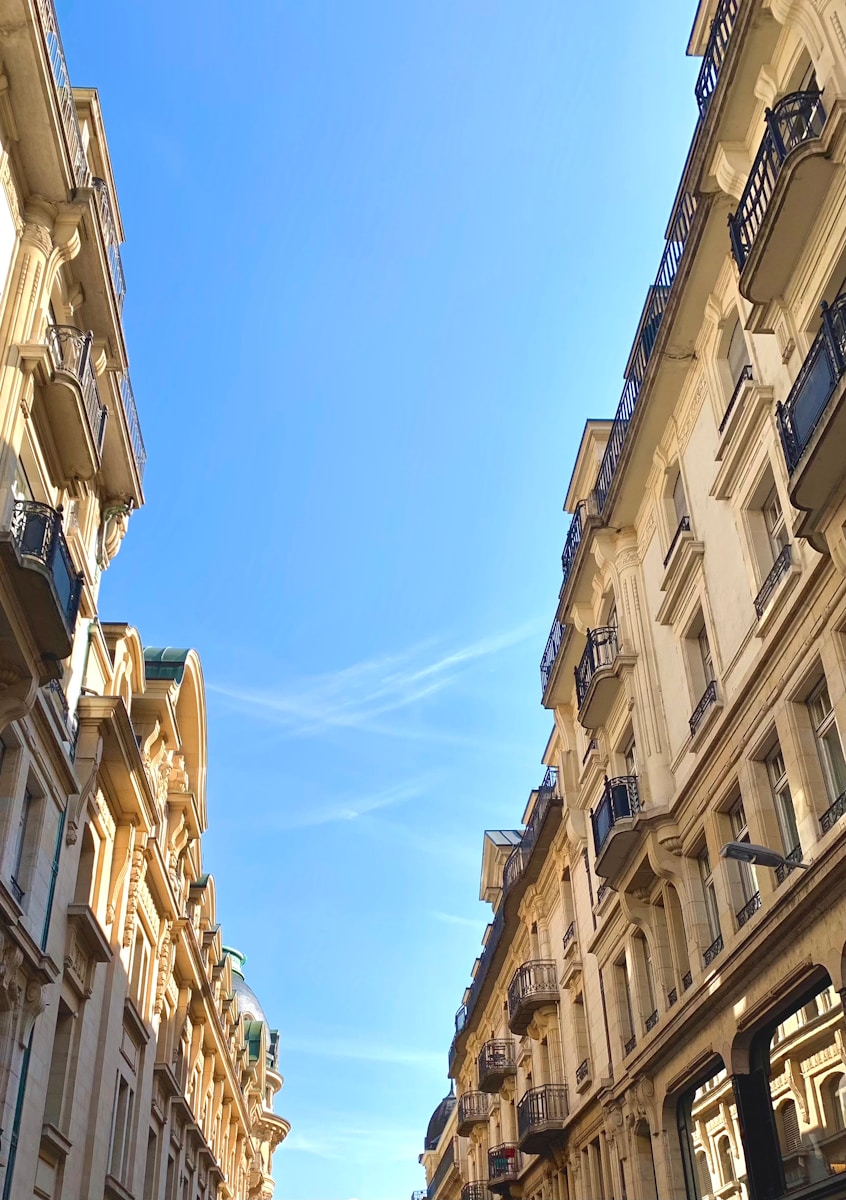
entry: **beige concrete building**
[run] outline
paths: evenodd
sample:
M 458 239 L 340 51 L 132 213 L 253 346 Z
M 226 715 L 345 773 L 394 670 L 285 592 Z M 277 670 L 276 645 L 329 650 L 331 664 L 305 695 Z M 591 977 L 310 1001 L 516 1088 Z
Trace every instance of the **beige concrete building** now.
M 206 825 L 206 723 L 202 674 L 195 652 L 145 649 L 131 626 L 102 623 L 97 608 L 100 578 L 120 547 L 132 510 L 142 504 L 145 451 L 132 391 L 121 316 L 125 287 L 120 248 L 123 234 L 97 92 L 71 88 L 52 0 L 0 0 L 0 678 L 0 1197 L 9 1198 L 149 1200 L 269 1199 L 273 1192 L 272 1155 L 289 1127 L 272 1109 L 279 1088 L 278 1039 L 243 976 L 244 957 L 222 945 L 213 879 L 202 870 L 201 841 Z
M 480 894 L 493 913 L 458 1016 L 448 1064 L 456 1085 L 455 1130 L 467 1143 L 459 1161 L 465 1200 L 497 1193 L 543 1200 L 656 1200 L 846 1196 L 846 959 L 846 533 L 846 4 L 841 0 L 701 0 L 688 49 L 703 60 L 696 87 L 699 117 L 667 229 L 666 247 L 642 312 L 614 419 L 587 422 L 565 501 L 571 520 L 562 558 L 563 581 L 541 669 L 543 702 L 555 722 L 543 759 L 548 775 L 530 797 L 519 829 L 485 834 Z M 451 1174 L 437 1179 L 440 1144 L 425 1154 L 429 1200 L 455 1189 Z M 720 856 L 727 843 L 768 846 L 772 867 Z

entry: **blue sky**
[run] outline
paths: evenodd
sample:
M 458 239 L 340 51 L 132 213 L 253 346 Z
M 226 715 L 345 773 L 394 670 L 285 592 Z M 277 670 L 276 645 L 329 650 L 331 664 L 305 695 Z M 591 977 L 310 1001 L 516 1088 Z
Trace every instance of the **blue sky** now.
M 446 1054 L 453 1022 L 486 919 L 477 897 L 482 829 L 516 824 L 536 782 L 550 721 L 539 705 L 538 663 L 555 607 L 566 522 L 560 510 L 584 418 L 613 414 L 640 307 L 659 260 L 663 233 L 695 120 L 694 64 L 683 57 L 694 1 L 609 0 L 597 22 L 595 6 L 559 0 L 217 0 L 58 0 L 72 80 L 100 88 L 126 233 L 127 335 L 148 456 L 147 499 L 102 587 L 102 615 L 135 623 L 148 644 L 195 645 L 203 658 L 210 706 L 208 867 L 215 872 L 225 938 L 248 953 L 248 975 L 280 1030 L 285 1088 L 277 1105 L 294 1127 L 276 1162 L 280 1200 L 402 1200 L 423 1181 L 416 1159 L 429 1113 L 446 1090 Z

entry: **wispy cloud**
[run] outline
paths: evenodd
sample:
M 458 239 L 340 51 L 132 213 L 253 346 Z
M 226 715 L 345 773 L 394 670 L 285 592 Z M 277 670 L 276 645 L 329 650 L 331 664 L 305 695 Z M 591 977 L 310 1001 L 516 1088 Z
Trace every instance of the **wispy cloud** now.
M 393 1065 L 443 1073 L 444 1056 L 442 1051 L 428 1051 L 413 1046 L 359 1039 L 352 1036 L 344 1039 L 319 1037 L 313 1039 L 292 1037 L 283 1034 L 280 1040 L 280 1049 L 290 1052 L 307 1054 L 312 1057 L 349 1060 Z
M 443 923 L 458 926 L 480 929 L 483 925 L 482 921 L 478 919 L 465 917 L 436 910 L 431 910 L 430 915 L 435 919 Z
M 516 629 L 477 640 L 462 647 L 445 652 L 432 641 L 422 643 L 402 653 L 380 656 L 327 674 L 306 678 L 275 690 L 256 690 L 236 684 L 210 683 L 208 689 L 225 697 L 233 704 L 271 723 L 290 737 L 306 737 L 321 734 L 330 729 L 349 729 L 402 737 L 421 737 L 443 736 L 435 731 L 421 731 L 412 727 L 386 724 L 384 718 L 393 713 L 418 706 L 450 686 L 472 664 L 520 643 L 536 633 L 535 626 L 522 626 Z
M 368 796 L 343 798 L 335 804 L 303 811 L 287 812 L 274 812 L 261 822 L 265 828 L 272 828 L 277 831 L 317 827 L 335 823 L 352 822 L 368 816 L 375 812 L 399 805 L 424 794 L 433 781 L 432 775 L 406 781 Z

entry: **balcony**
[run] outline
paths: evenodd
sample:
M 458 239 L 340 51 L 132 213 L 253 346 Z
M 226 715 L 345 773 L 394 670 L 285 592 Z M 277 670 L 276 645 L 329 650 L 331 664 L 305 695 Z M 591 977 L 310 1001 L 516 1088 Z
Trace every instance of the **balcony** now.
M 823 303 L 821 326 L 802 365 L 785 403 L 776 405 L 776 416 L 788 473 L 791 504 L 804 511 L 799 533 L 820 529 L 820 516 L 842 481 L 843 446 L 846 442 L 846 387 L 843 382 L 846 371 L 846 291 L 829 306 Z
M 641 809 L 637 776 L 623 776 L 605 780 L 602 797 L 596 809 L 591 811 L 591 819 L 596 860 L 595 865 L 597 873 L 607 878 L 616 876 L 624 865 L 638 836 L 635 830 L 635 820 Z
M 491 1200 L 491 1194 L 486 1184 L 480 1181 L 465 1184 L 461 1190 L 461 1200 Z
M 701 119 L 706 115 L 719 78 L 719 74 L 726 52 L 737 14 L 738 0 L 721 0 L 712 24 L 700 71 L 695 86 L 695 94 Z
M 620 656 L 617 629 L 613 625 L 588 631 L 586 645 L 580 661 L 575 670 L 575 681 L 580 723 L 588 730 L 595 730 L 605 724 L 612 707 L 620 692 L 622 667 L 632 664 L 632 656 Z
M 91 182 L 94 190 L 95 202 L 104 243 L 108 268 L 118 313 L 122 308 L 126 292 L 126 286 L 120 251 L 120 242 L 108 187 L 106 180 L 94 177 Z
M 554 962 L 542 960 L 524 963 L 517 969 L 508 987 L 508 1017 L 510 1030 L 517 1034 L 524 1034 L 527 1030 L 533 1015 L 539 1008 L 558 1003 L 559 995 Z
M 108 412 L 101 398 L 91 356 L 92 334 L 67 325 L 48 325 L 43 346 L 21 348 L 20 354 L 25 367 L 34 370 L 41 394 L 34 407 L 34 417 L 54 481 L 60 485 L 77 479 L 90 480 L 99 470 Z
M 491 1192 L 508 1192 L 510 1184 L 517 1179 L 522 1168 L 522 1157 L 518 1146 L 513 1144 L 502 1144 L 488 1150 L 488 1186 Z
M 819 91 L 804 91 L 788 94 L 765 113 L 766 129 L 736 212 L 729 219 L 731 248 L 741 274 L 740 291 L 749 300 L 763 304 L 783 293 L 820 209 L 834 167 L 825 156 L 828 139 L 821 139 L 827 119 Z
M 504 1081 L 516 1073 L 516 1045 L 513 1039 L 491 1039 L 483 1045 L 477 1060 L 479 1089 L 484 1092 L 495 1093 L 499 1091 Z
M 488 1118 L 490 1101 L 488 1095 L 481 1091 L 470 1091 L 459 1096 L 458 1105 L 457 1128 L 460 1135 L 467 1135 L 475 1125 L 487 1123 Z
M 519 1148 L 526 1153 L 543 1153 L 553 1142 L 561 1140 L 562 1133 L 569 1114 L 567 1091 L 566 1085 L 546 1085 L 528 1090 L 517 1105 Z
M 10 587 L 14 588 L 19 605 L 26 615 L 40 652 L 45 659 L 57 661 L 67 658 L 71 652 L 82 587 L 82 575 L 75 570 L 62 529 L 61 512 L 41 503 L 19 500 L 14 505 L 9 529 L 0 533 L 0 554 L 5 566 Z
M 837 798 L 831 806 L 825 811 L 820 819 L 821 829 L 823 834 L 827 833 L 837 822 L 843 815 L 846 810 L 846 792 L 842 792 Z M 800 857 L 794 861 L 801 861 L 801 847 L 797 847 L 790 855 L 786 856 L 788 861 L 791 861 L 791 856 L 798 850 Z
M 760 893 L 756 892 L 741 908 L 736 914 L 737 927 L 741 929 L 761 907 L 762 902 Z
M 762 619 L 782 579 L 789 573 L 791 565 L 791 544 L 787 543 L 782 549 L 775 560 L 754 601 L 754 605 L 758 620 Z
M 542 686 L 542 694 L 545 695 L 548 687 L 558 653 L 562 643 L 565 629 L 564 625 L 556 618 L 553 623 L 540 664 L 540 670 Z
M 704 728 L 707 719 L 718 703 L 718 698 L 716 681 L 710 680 L 702 696 L 698 702 L 689 720 L 689 726 L 691 738 L 695 738 L 700 729 Z
M 552 835 L 553 830 L 548 830 L 548 837 L 542 837 L 547 832 L 546 819 L 549 812 L 553 807 L 560 807 L 562 802 L 557 790 L 557 774 L 554 768 L 548 768 L 543 781 L 537 790 L 537 797 L 528 822 L 522 834 L 520 843 L 512 852 L 506 861 L 503 873 L 503 888 L 505 895 L 509 894 L 521 879 L 527 876 L 532 862 L 532 856 L 535 846 L 543 839 L 546 844 Z

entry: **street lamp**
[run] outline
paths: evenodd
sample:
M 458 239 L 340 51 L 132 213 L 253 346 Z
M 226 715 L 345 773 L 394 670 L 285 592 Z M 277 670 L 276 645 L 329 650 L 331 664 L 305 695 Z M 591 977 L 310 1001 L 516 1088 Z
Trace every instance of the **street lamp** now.
M 789 870 L 794 868 L 805 869 L 810 869 L 810 864 L 786 858 L 781 854 L 765 846 L 746 842 L 729 842 L 720 849 L 720 857 L 772 869 L 784 866 Z

